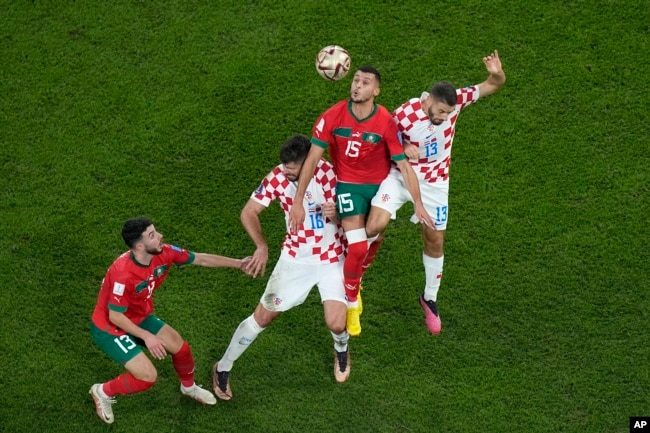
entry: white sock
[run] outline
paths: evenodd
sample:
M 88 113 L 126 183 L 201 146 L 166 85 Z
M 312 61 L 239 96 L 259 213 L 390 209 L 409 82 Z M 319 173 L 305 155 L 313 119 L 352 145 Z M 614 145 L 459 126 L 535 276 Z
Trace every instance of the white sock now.
M 347 351 L 348 347 L 349 334 L 346 329 L 341 334 L 336 334 L 330 331 L 334 340 L 334 347 L 337 352 L 343 352 Z
M 229 345 L 221 360 L 218 361 L 219 369 L 221 371 L 230 371 L 234 363 L 265 328 L 260 327 L 255 320 L 253 314 L 240 323 L 233 335 Z
M 359 306 L 358 301 L 352 301 L 354 302 L 347 301 L 347 305 L 348 309 L 353 308 L 357 308 Z
M 424 299 L 427 301 L 437 301 L 437 296 L 440 286 L 443 271 L 444 255 L 439 258 L 434 258 L 423 254 L 423 262 L 425 270 L 425 280 Z

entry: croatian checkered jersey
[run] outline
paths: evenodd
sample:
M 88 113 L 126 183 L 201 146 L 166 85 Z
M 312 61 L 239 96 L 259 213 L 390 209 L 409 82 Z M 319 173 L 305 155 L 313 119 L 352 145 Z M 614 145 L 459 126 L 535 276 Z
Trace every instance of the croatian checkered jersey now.
M 478 86 L 457 89 L 457 101 L 454 111 L 450 113 L 446 121 L 439 125 L 433 125 L 422 108 L 422 101 L 429 96 L 429 92 L 423 92 L 420 98 L 411 99 L 395 110 L 393 116 L 404 141 L 408 141 L 419 148 L 420 156 L 418 160 L 409 159 L 409 161 L 421 182 L 433 183 L 438 182 L 448 182 L 453 139 L 455 134 L 455 126 L 459 113 L 465 108 L 479 99 L 479 93 Z M 398 170 L 394 167 L 391 174 Z
M 344 240 L 342 226 L 334 223 L 323 215 L 322 206 L 325 202 L 335 202 L 336 179 L 332 165 L 325 160 L 321 159 L 307 188 L 302 204 L 305 210 L 305 221 L 300 225 L 297 235 L 290 232 L 288 223 L 290 210 L 293 203 L 298 183 L 287 179 L 283 172 L 283 166 L 278 164 L 262 181 L 258 188 L 252 193 L 251 198 L 267 208 L 274 199 L 278 201 L 285 215 L 286 233 L 281 252 L 282 256 L 296 259 L 306 264 L 310 264 L 322 262 L 333 263 L 343 260 L 344 248 Z

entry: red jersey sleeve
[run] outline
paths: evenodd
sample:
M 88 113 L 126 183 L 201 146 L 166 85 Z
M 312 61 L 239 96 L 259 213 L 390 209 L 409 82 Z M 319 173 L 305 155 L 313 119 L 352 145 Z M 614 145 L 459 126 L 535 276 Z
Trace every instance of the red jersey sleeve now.
M 130 278 L 128 278 L 128 273 L 124 272 L 121 266 L 118 266 L 110 268 L 105 277 L 102 285 L 102 289 L 107 295 L 107 307 L 111 310 L 123 313 L 128 309 L 129 304 L 130 294 L 134 291 L 135 287 Z
M 194 261 L 195 255 L 194 253 L 179 247 L 172 245 L 165 244 L 163 247 L 163 253 L 167 253 L 168 258 L 170 262 L 174 264 L 185 265 L 190 264 Z

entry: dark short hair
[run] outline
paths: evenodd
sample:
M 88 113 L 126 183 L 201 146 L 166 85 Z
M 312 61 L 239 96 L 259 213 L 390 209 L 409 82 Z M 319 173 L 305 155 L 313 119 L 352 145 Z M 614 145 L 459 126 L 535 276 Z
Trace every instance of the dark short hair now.
M 143 234 L 149 226 L 153 224 L 152 221 L 147 218 L 141 217 L 128 219 L 124 224 L 122 230 L 122 237 L 127 246 L 131 248 L 141 239 Z
M 370 73 L 374 75 L 379 86 L 381 85 L 381 75 L 379 71 L 375 68 L 369 65 L 363 65 L 359 67 L 357 71 L 360 71 L 366 73 Z
M 292 163 L 302 163 L 308 154 L 311 144 L 309 140 L 305 135 L 297 134 L 288 138 L 284 143 L 280 151 L 280 159 L 283 164 Z
M 432 95 L 433 99 L 439 102 L 443 102 L 450 106 L 455 106 L 457 101 L 457 96 L 455 87 L 449 82 L 445 81 L 441 81 L 434 84 L 431 89 L 430 94 Z

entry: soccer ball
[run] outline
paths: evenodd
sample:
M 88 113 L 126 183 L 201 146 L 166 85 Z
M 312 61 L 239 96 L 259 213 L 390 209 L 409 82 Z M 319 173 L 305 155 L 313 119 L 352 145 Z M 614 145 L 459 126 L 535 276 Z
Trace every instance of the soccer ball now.
M 316 58 L 315 65 L 318 72 L 322 77 L 328 80 L 341 80 L 348 72 L 351 65 L 351 60 L 348 52 L 340 46 L 334 45 L 330 45 L 320 50 Z

